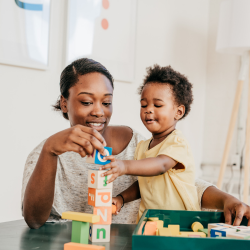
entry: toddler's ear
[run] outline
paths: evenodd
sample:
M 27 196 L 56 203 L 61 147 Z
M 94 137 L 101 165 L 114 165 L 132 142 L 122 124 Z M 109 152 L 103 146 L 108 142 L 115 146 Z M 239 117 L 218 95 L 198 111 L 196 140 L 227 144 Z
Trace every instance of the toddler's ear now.
M 181 106 L 178 106 L 176 111 L 175 120 L 179 120 L 184 116 L 185 112 L 185 106 L 183 105 L 179 105 Z

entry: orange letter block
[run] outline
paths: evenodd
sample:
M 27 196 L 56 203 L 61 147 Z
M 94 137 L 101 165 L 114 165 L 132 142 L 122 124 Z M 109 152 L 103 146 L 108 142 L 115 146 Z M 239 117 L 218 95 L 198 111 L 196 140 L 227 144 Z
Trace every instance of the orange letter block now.
M 95 215 L 99 215 L 100 217 L 100 221 L 97 223 L 93 223 L 96 224 L 111 224 L 112 218 L 112 207 L 94 207 L 93 214 Z
M 112 205 L 112 189 L 100 189 L 88 188 L 88 204 L 95 207 L 111 207 Z

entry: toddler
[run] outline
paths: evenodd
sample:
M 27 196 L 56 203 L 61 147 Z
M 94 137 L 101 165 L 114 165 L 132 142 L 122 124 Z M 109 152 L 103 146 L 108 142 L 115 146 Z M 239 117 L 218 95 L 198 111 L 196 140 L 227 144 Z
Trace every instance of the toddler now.
M 113 174 L 108 182 L 114 181 L 118 176 L 125 175 L 137 175 L 139 180 L 112 200 L 117 207 L 117 213 L 119 212 L 124 203 L 132 201 L 141 197 L 141 202 L 137 221 L 146 209 L 190 210 L 200 210 L 198 200 L 195 184 L 195 169 L 193 157 L 187 142 L 180 131 L 176 129 L 177 122 L 188 115 L 193 98 L 192 91 L 192 85 L 185 76 L 173 70 L 170 66 L 166 67 L 162 67 L 156 65 L 147 69 L 147 74 L 142 85 L 139 90 L 141 97 L 141 107 L 140 116 L 143 123 L 152 134 L 151 138 L 145 141 L 141 141 L 136 148 L 134 160 L 116 160 L 114 156 L 108 156 L 103 159 L 111 160 L 111 163 L 101 167 L 99 170 L 110 169 L 102 175 L 104 176 Z

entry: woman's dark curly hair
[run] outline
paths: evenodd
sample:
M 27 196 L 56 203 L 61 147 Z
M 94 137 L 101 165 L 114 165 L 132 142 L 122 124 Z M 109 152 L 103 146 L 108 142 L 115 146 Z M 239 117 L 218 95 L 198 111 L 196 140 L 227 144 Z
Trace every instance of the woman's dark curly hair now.
M 112 76 L 110 73 L 102 64 L 91 59 L 86 58 L 82 58 L 74 61 L 63 70 L 60 77 L 60 90 L 61 94 L 64 98 L 68 99 L 69 95 L 69 89 L 75 85 L 78 81 L 79 74 L 80 75 L 85 75 L 85 74 L 97 72 L 102 74 L 108 78 L 110 82 L 113 89 L 114 89 L 113 81 L 114 81 Z M 56 111 L 60 111 L 61 110 L 60 101 L 60 97 L 57 101 L 55 105 L 53 105 L 53 106 Z M 63 117 L 68 120 L 68 115 L 67 113 L 63 113 Z
M 145 86 L 148 84 L 156 83 L 157 84 L 166 84 L 171 86 L 171 88 L 174 98 L 176 104 L 179 105 L 184 105 L 185 107 L 185 113 L 181 119 L 185 117 L 189 113 L 191 109 L 191 105 L 193 101 L 192 86 L 192 85 L 185 76 L 176 71 L 171 68 L 171 66 L 161 67 L 157 64 L 152 67 L 147 68 L 147 74 L 142 85 L 139 88 L 139 94 L 141 94 Z

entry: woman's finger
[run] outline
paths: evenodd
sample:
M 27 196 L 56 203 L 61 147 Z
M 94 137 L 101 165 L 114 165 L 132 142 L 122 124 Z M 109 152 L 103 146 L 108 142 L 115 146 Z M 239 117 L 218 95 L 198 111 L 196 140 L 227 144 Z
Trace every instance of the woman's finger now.
M 82 138 L 75 135 L 71 135 L 71 140 L 75 143 L 82 147 L 86 153 L 87 155 L 91 155 L 93 153 L 94 149 L 93 145 L 87 140 Z
M 235 219 L 233 225 L 234 226 L 238 226 L 240 225 L 243 218 L 245 212 L 244 205 L 242 204 L 238 205 L 236 207 L 236 214 Z
M 225 222 L 225 224 L 227 224 L 231 225 L 232 223 L 232 215 L 230 210 L 228 209 L 227 208 L 224 212 Z

